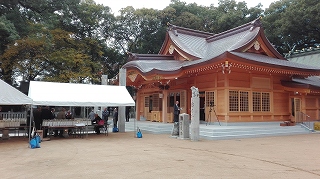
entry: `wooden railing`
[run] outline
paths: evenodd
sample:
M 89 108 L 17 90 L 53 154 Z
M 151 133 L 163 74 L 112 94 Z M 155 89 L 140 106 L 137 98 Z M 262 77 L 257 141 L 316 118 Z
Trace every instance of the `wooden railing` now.
M 310 118 L 310 116 L 302 112 L 298 112 L 297 114 L 296 112 L 297 117 L 296 119 L 296 123 L 300 123 L 307 127 L 309 130 L 313 130 L 313 126 L 312 126 L 313 124 Z

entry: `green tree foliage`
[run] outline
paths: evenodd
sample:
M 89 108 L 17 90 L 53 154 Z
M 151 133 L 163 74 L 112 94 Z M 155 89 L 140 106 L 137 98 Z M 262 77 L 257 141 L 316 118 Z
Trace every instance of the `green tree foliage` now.
M 261 4 L 258 4 L 256 7 L 248 9 L 245 2 L 238 2 L 238 3 L 234 0 L 221 0 L 219 1 L 219 5 L 217 8 L 218 14 L 217 12 L 216 22 L 217 32 L 222 32 L 241 25 L 245 23 L 249 22 L 259 17 L 263 12 L 261 9 Z
M 107 48 L 102 34 L 105 30 L 111 24 L 114 17 L 110 12 L 110 8 L 95 4 L 92 0 L 82 3 L 78 0 L 62 1 L 31 0 L 26 3 L 26 1 L 5 1 L 1 7 L 1 12 L 8 17 L 10 17 L 14 25 L 19 27 L 19 22 L 12 17 L 22 17 L 25 27 L 20 32 L 22 39 L 12 43 L 5 53 L 0 57 L 3 62 L 4 76 L 9 82 L 11 77 L 23 75 L 24 79 L 29 80 L 33 80 L 38 77 L 46 80 L 68 82 L 68 81 L 79 82 L 87 82 L 100 83 L 100 77 L 103 69 L 104 57 L 108 55 L 103 53 L 104 51 L 103 47 Z M 47 32 L 34 32 L 35 24 Z M 40 48 L 46 46 L 50 50 L 45 50 Z M 40 51 L 33 51 L 34 49 L 42 49 Z M 36 54 L 34 57 L 27 54 Z M 61 31 L 57 34 L 59 27 Z
M 172 0 L 170 5 L 162 11 L 161 15 L 162 19 L 175 25 L 198 30 L 214 33 L 219 33 L 241 25 L 245 23 L 249 22 L 259 17 L 263 12 L 260 3 L 255 7 L 248 9 L 245 2 L 238 2 L 238 3 L 234 0 L 219 0 L 218 6 L 216 8 L 213 3 L 210 7 L 200 6 L 195 3 L 187 4 L 185 2 L 178 0 Z
M 119 72 L 119 70 L 121 67 L 126 61 L 125 61 L 127 58 L 126 54 L 121 53 L 115 48 L 103 48 L 104 52 L 104 54 L 107 54 L 107 56 L 104 56 L 104 59 L 102 65 L 102 72 L 104 72 L 104 74 L 108 74 L 108 76 L 115 77 Z
M 108 34 L 113 38 L 113 42 L 118 48 L 122 53 L 130 52 L 141 53 L 158 53 L 161 47 L 161 43 L 163 42 L 165 33 L 165 27 L 161 25 L 161 21 L 158 16 L 160 11 L 152 9 L 141 9 L 135 10 L 133 7 L 129 6 L 121 10 L 121 14 L 115 18 L 117 19 L 112 31 L 112 34 Z
M 281 0 L 272 4 L 265 12 L 265 16 L 263 19 L 263 24 L 266 30 L 266 34 L 268 38 L 275 46 L 279 52 L 284 53 L 297 49 L 301 49 L 315 46 L 320 44 L 320 1 L 316 0 Z
M 219 0 L 217 4 L 213 4 L 208 7 L 199 5 L 195 3 L 188 4 L 179 0 L 171 0 L 170 4 L 162 10 L 148 9 L 135 9 L 129 6 L 122 9 L 119 15 L 115 16 L 109 7 L 97 4 L 92 0 L 43 0 L 0 0 L 0 64 L 3 71 L 3 77 L 8 83 L 18 75 L 29 81 L 38 78 L 49 81 L 73 82 L 86 83 L 100 83 L 100 78 L 103 73 L 113 78 L 127 59 L 127 52 L 157 54 L 160 49 L 164 40 L 168 22 L 175 25 L 207 32 L 218 33 L 231 29 L 253 20 L 261 16 L 267 37 L 281 53 L 286 53 L 291 50 L 319 44 L 320 0 L 278 0 L 264 12 L 260 3 L 249 9 L 246 3 L 233 0 Z
M 48 51 L 50 50 L 50 46 L 47 42 L 46 35 L 48 34 L 42 33 L 38 33 L 42 30 L 38 30 L 33 33 L 34 35 L 17 40 L 13 43 L 10 44 L 4 53 L 1 58 L 2 63 L 2 67 L 4 74 L 4 79 L 9 82 L 13 76 L 14 77 L 21 75 L 25 76 L 29 80 L 34 80 L 35 76 L 43 73 L 44 69 L 48 68 Z M 36 25 L 35 29 L 41 29 L 41 26 Z M 21 74 L 21 69 L 25 70 L 25 74 Z
M 74 38 L 73 34 L 60 29 L 55 29 L 50 31 L 51 35 L 51 44 L 53 45 L 51 49 L 50 58 L 51 68 L 46 69 L 45 81 L 50 81 L 83 83 L 89 81 L 94 82 L 98 82 L 100 77 L 99 73 L 101 68 L 99 63 L 92 61 L 90 56 L 86 52 L 88 48 L 88 44 L 83 41 Z
M 183 27 L 199 30 L 203 31 L 212 32 L 211 30 L 212 22 L 212 18 L 214 13 L 212 7 L 199 6 L 195 3 L 187 4 L 185 2 L 178 0 L 172 0 L 170 5 L 167 7 L 160 13 L 160 17 L 163 25 L 167 24 L 169 22 L 172 24 Z
M 92 69 L 99 69 L 98 65 L 90 60 L 90 56 L 84 53 L 86 46 L 73 38 L 71 33 L 64 31 L 60 29 L 50 30 L 38 26 L 34 32 L 35 35 L 18 40 L 8 48 L 2 56 L 3 66 L 6 73 L 8 69 L 14 73 L 14 76 L 22 76 L 24 80 L 30 81 L 39 78 L 46 81 L 73 82 L 80 82 L 92 80 L 93 81 L 97 81 L 97 74 L 92 73 Z M 10 76 L 5 77 L 9 78 Z
M 0 50 L 0 54 L 2 54 L 6 48 L 7 45 L 11 43 L 15 40 L 19 38 L 19 36 L 15 28 L 13 23 L 10 22 L 12 21 L 7 20 L 5 16 L 0 16 Z

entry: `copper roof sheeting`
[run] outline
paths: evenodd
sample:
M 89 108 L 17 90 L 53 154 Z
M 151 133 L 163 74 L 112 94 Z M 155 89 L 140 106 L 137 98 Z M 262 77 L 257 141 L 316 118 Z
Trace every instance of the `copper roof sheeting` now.
M 183 62 L 184 61 L 174 60 L 137 60 L 135 61 L 131 61 L 127 63 L 122 67 L 125 68 L 133 68 L 131 67 L 138 69 L 141 73 L 160 72 L 158 73 L 168 74 L 168 73 L 172 74 L 176 73 L 181 70 Z
M 304 90 L 304 92 L 309 93 L 319 93 L 320 91 L 320 77 L 316 76 L 311 76 L 313 77 L 303 78 L 293 78 L 292 81 L 281 81 L 282 86 L 291 88 L 299 90 L 300 89 L 307 89 L 309 90 Z
M 132 67 L 136 68 L 143 73 L 148 73 L 152 71 L 156 71 L 159 73 L 176 73 L 181 70 L 187 67 L 190 67 L 194 65 L 204 63 L 208 61 L 208 59 L 203 59 L 191 61 L 168 60 L 154 60 L 153 58 L 149 58 L 149 60 L 139 60 L 131 61 L 124 65 L 123 68 L 127 68 Z M 320 75 L 320 67 L 306 65 L 292 62 L 285 60 L 281 60 L 267 56 L 258 54 L 251 53 L 235 52 L 227 52 L 238 57 L 242 58 L 249 63 L 256 62 L 263 66 L 273 67 L 277 68 L 282 67 L 291 68 L 297 70 L 306 70 L 319 71 Z M 215 59 L 210 59 L 213 60 Z
M 320 77 L 318 76 L 314 76 L 306 78 L 302 79 L 298 78 L 293 78 L 292 81 L 299 83 L 307 84 L 311 85 L 315 87 L 319 87 L 320 89 Z
M 246 45 L 254 39 L 255 39 L 259 32 L 261 27 L 256 24 L 251 22 L 239 27 L 230 30 L 222 33 L 210 36 L 198 36 L 191 33 L 185 33 L 174 30 L 174 28 L 168 32 L 171 39 L 175 45 L 185 52 L 193 56 L 203 59 L 211 59 L 216 57 L 227 51 L 232 51 L 241 48 Z
M 295 75 L 303 74 L 305 76 L 310 76 L 310 73 L 315 74 L 320 74 L 320 68 L 318 67 L 291 62 L 285 59 L 276 51 L 265 37 L 261 26 L 260 19 L 257 19 L 251 22 L 227 31 L 217 34 L 213 34 L 175 26 L 171 25 L 168 30 L 167 34 L 176 48 L 180 51 L 194 57 L 194 59 L 183 61 L 174 59 L 174 57 L 169 55 L 153 54 L 155 55 L 139 54 L 131 54 L 128 59 L 132 60 L 124 65 L 123 68 L 134 68 L 143 73 L 157 72 L 159 74 L 176 74 L 184 70 L 193 68 L 193 65 L 203 65 L 207 64 L 210 66 L 218 65 L 222 62 L 220 57 L 241 60 L 246 63 L 261 66 L 261 68 L 272 68 L 277 69 L 277 74 L 285 69 L 291 70 L 290 74 Z M 251 45 L 259 36 L 263 42 L 271 52 L 270 54 L 275 56 L 275 58 L 261 54 L 242 52 Z M 165 54 L 164 48 L 159 51 Z
M 258 54 L 250 53 L 233 52 L 229 52 L 232 54 L 237 56 L 248 60 L 266 64 L 271 65 L 286 67 L 298 69 L 309 70 L 319 70 L 319 74 L 320 72 L 320 67 L 308 65 L 300 64 L 302 63 L 297 63 L 285 60 L 281 60 L 267 56 Z
M 303 53 L 302 52 L 298 54 L 294 54 L 288 57 L 288 60 L 294 62 L 302 64 L 308 64 L 313 66 L 317 66 L 320 67 L 320 50 L 319 48 L 313 51 L 307 51 Z

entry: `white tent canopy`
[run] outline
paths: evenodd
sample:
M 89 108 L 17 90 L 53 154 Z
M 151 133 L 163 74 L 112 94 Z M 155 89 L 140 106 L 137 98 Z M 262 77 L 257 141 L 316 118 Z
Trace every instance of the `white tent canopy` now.
M 0 96 L 0 105 L 17 105 L 32 104 L 32 99 L 26 95 L 15 88 L 11 86 L 2 80 L 0 80 L 0 91 L 1 89 Z
M 45 82 L 35 81 L 31 81 L 30 83 L 28 96 L 33 100 L 33 105 L 38 105 L 61 106 L 135 106 L 135 102 L 130 95 L 125 86 L 99 85 L 83 84 L 67 83 Z

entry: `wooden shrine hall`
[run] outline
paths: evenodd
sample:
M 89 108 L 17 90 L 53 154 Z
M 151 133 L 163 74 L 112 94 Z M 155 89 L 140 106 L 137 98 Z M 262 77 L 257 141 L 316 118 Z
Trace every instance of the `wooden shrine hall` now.
M 320 112 L 320 78 L 313 78 L 320 75 L 320 68 L 306 64 L 301 64 L 289 61 L 279 54 L 266 37 L 259 18 L 251 22 L 221 33 L 215 34 L 184 28 L 169 24 L 165 39 L 159 54 L 139 54 L 129 53 L 128 62 L 121 68 L 126 69 L 126 85 L 134 87 L 136 92 L 136 120 L 143 118 L 150 121 L 167 122 L 173 122 L 173 107 L 176 101 L 180 101 L 181 113 L 191 114 L 191 87 L 194 86 L 199 89 L 200 97 L 200 120 L 205 121 L 216 122 L 218 117 L 220 122 L 257 122 L 290 121 L 298 122 L 298 116 L 307 115 L 313 120 L 319 120 Z

